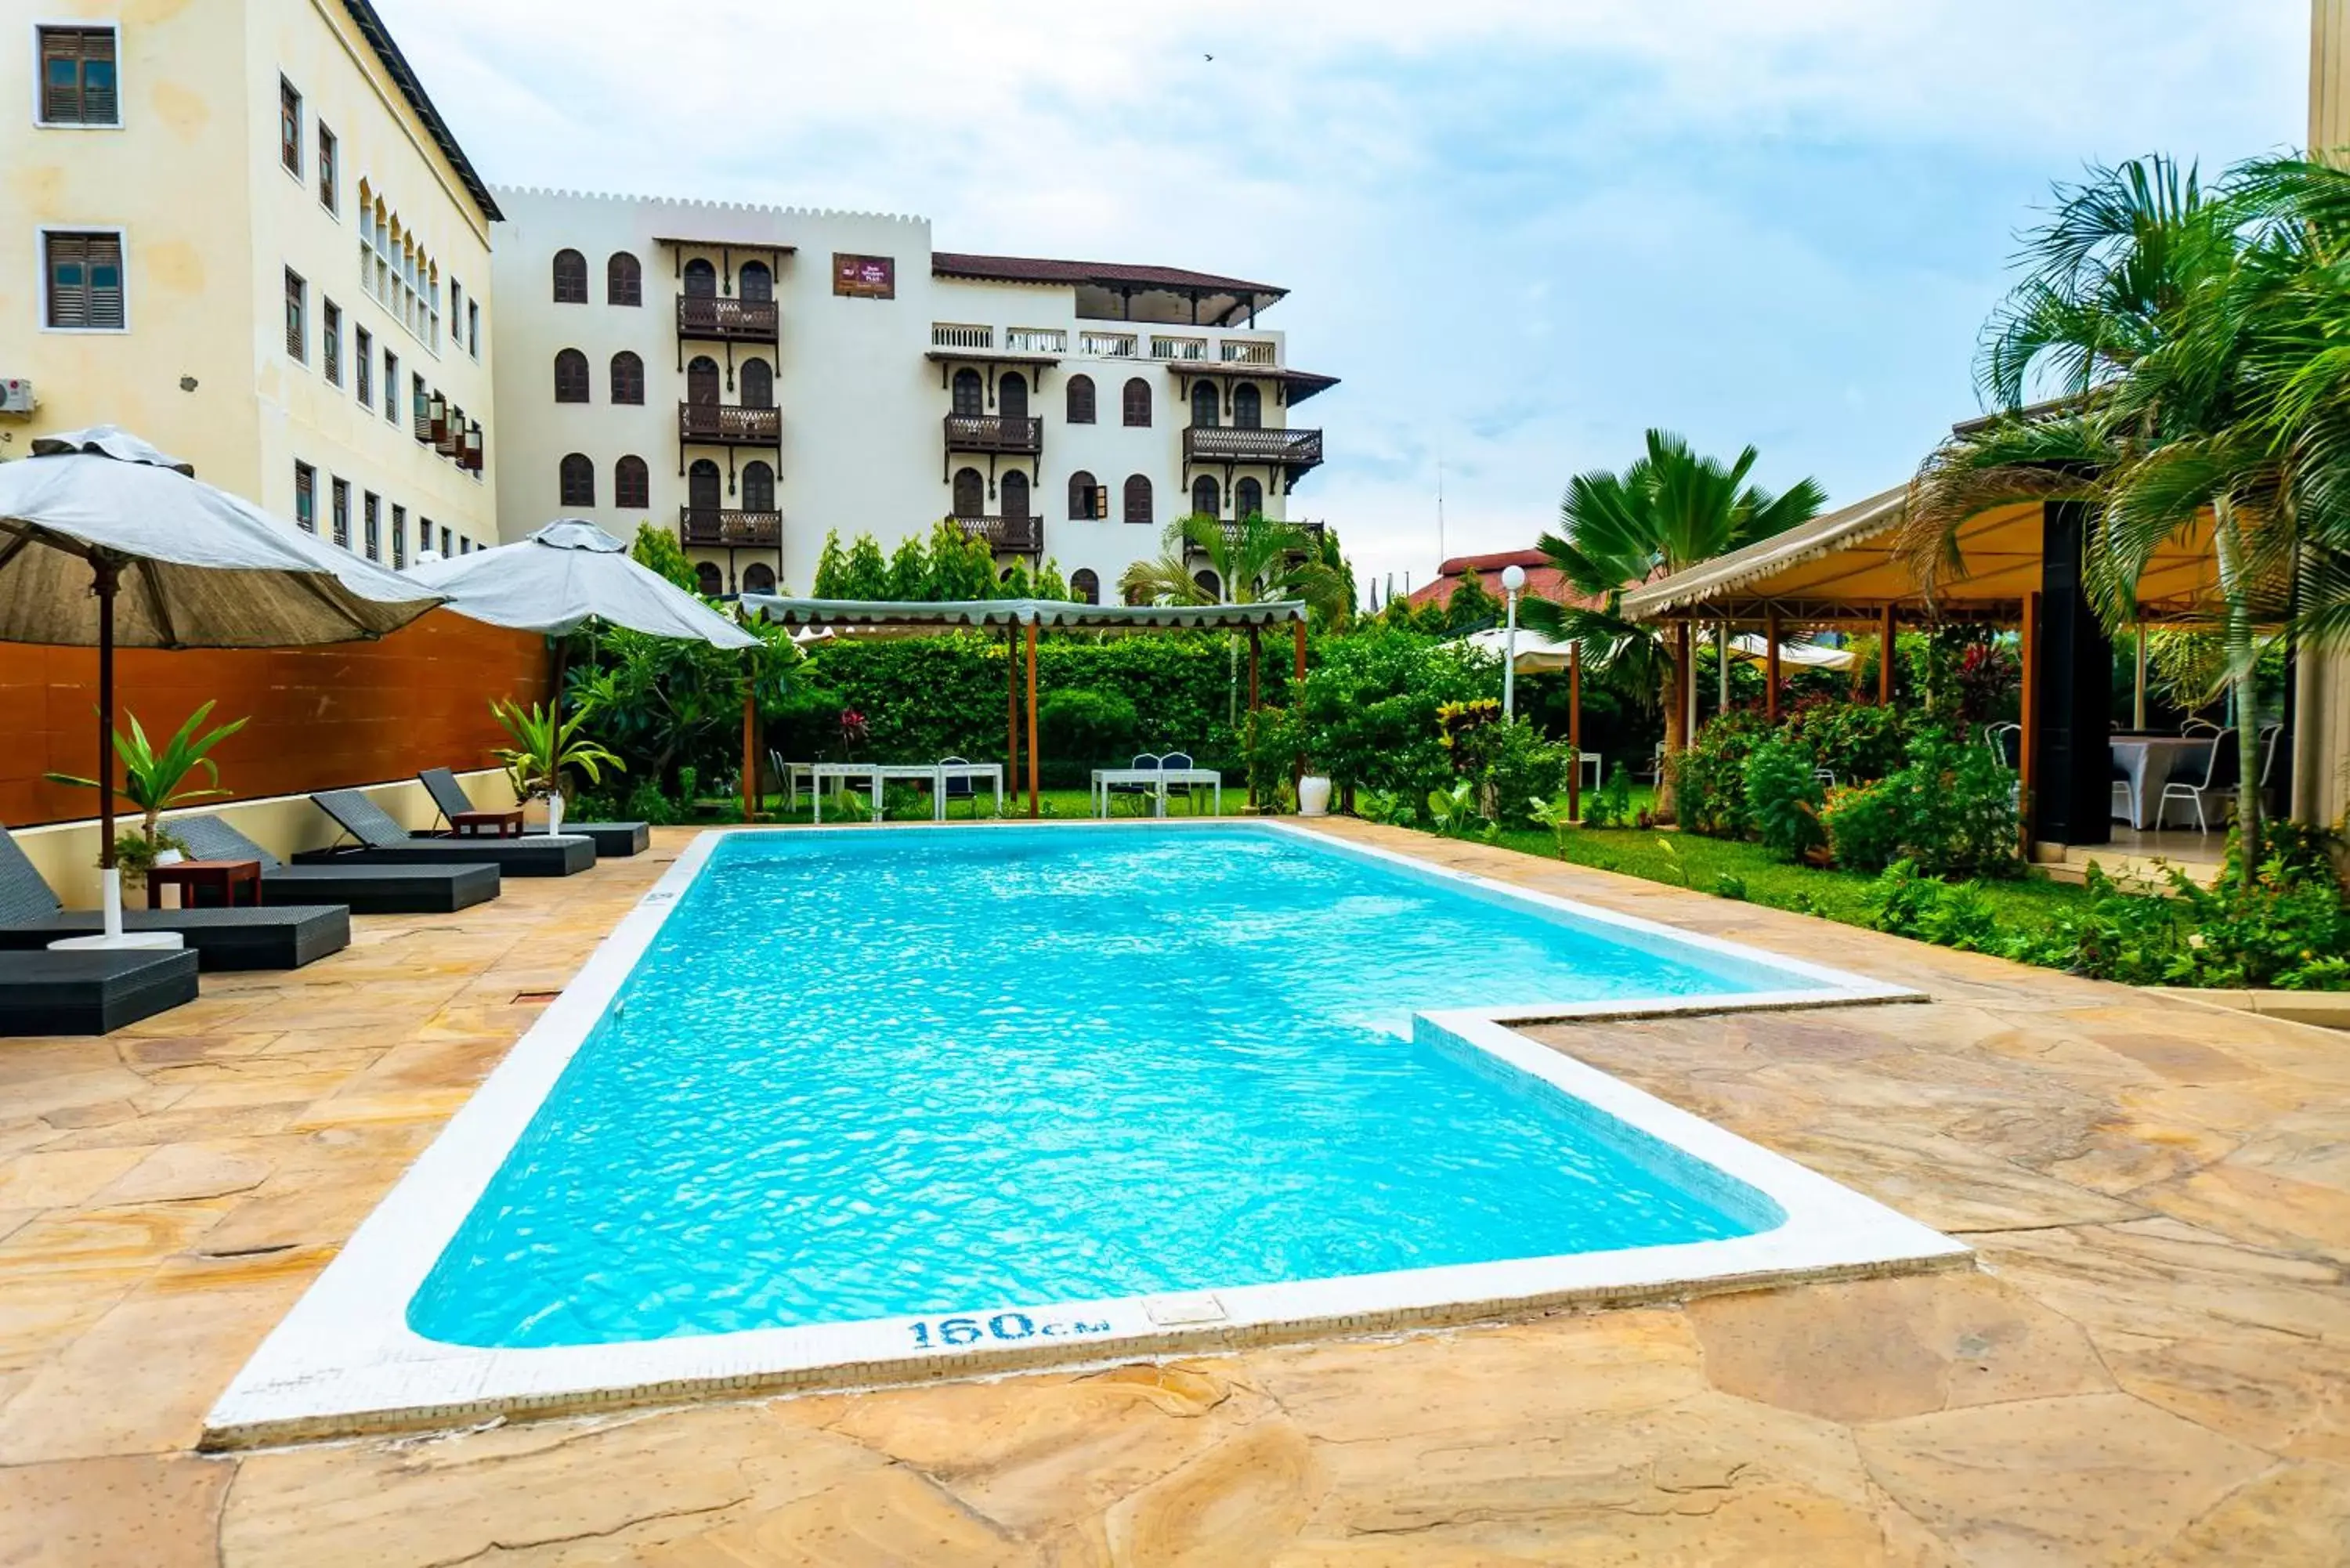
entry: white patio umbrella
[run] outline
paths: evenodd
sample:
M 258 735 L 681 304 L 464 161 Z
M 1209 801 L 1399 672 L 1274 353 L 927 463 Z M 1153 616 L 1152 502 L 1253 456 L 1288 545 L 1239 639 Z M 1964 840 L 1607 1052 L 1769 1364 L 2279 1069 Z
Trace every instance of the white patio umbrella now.
M 585 519 L 557 519 L 516 543 L 411 566 L 407 576 L 448 597 L 448 609 L 488 623 L 561 638 L 591 620 L 599 620 L 653 636 L 702 641 L 725 649 L 762 647 L 760 639 L 631 557 L 626 544 Z M 562 649 L 557 643 L 553 705 L 559 718 L 562 698 Z M 549 813 L 548 833 L 560 831 L 560 805 Z
M 1779 647 L 1779 659 L 1783 665 L 1840 670 L 1851 669 L 1855 657 L 1852 649 L 1806 643 L 1790 643 L 1783 641 Z M 1758 662 L 1768 660 L 1768 643 L 1762 635 L 1743 634 L 1729 639 L 1732 656 Z
M 1514 671 L 1527 674 L 1565 670 L 1569 667 L 1571 651 L 1567 644 L 1556 641 L 1522 624 L 1516 628 Z M 1496 627 L 1472 633 L 1459 639 L 1499 659 L 1507 656 L 1510 636 L 1508 628 Z
M 55 945 L 178 946 L 173 933 L 123 933 L 114 843 L 113 649 L 121 646 L 166 649 L 287 647 L 377 638 L 409 623 L 439 603 L 439 596 L 269 518 L 251 503 L 193 479 L 193 469 L 116 426 L 99 426 L 34 440 L 27 458 L 0 465 L 0 641 L 97 647 L 99 659 L 99 764 L 105 934 Z

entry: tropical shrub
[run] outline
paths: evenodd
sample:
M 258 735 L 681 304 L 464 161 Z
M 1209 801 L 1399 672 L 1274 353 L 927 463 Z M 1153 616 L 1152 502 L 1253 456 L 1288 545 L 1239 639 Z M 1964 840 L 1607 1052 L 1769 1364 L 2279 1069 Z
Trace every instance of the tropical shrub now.
M 2010 774 L 1988 748 L 1962 743 L 1939 730 L 1927 730 L 1913 737 L 1907 749 L 1907 765 L 1876 783 L 1835 792 L 1825 805 L 1823 818 L 1832 853 L 1839 865 L 1853 870 L 1877 871 L 1905 857 L 1929 876 L 1962 873 L 2009 876 L 2021 872 L 2019 832 Z
M 1900 857 L 1903 828 L 1898 793 L 1888 780 L 1863 785 L 1840 786 L 1826 793 L 1821 821 L 1835 864 L 1848 870 L 1879 871 Z
M 1845 701 L 1825 701 L 1802 703 L 1790 712 L 1784 728 L 1787 737 L 1806 748 L 1815 766 L 1830 769 L 1840 784 L 1866 782 L 1880 778 L 1904 765 L 1906 743 L 1918 723 L 1900 708 Z
M 1619 763 L 1612 771 L 1604 784 L 1583 801 L 1585 825 L 1592 828 L 1604 829 L 1626 826 L 1632 817 L 1632 785 L 1628 770 Z
M 1794 741 L 1766 738 L 1753 747 L 1744 763 L 1742 782 L 1748 814 L 1763 846 L 1783 859 L 1798 862 L 1811 850 L 1825 842 L 1820 820 L 1824 796 L 1810 753 Z
M 1115 692 L 1082 688 L 1051 692 L 1040 700 L 1038 722 L 1043 756 L 1097 762 L 1114 758 L 1122 761 L 1132 755 L 1138 733 L 1138 716 L 1133 701 Z
M 1744 767 L 1754 744 L 1772 732 L 1770 722 L 1759 711 L 1733 711 L 1715 716 L 1700 730 L 1694 743 L 1669 761 L 1679 824 L 1685 830 L 1710 836 L 1734 838 L 1746 836 L 1753 826 L 1745 789 Z

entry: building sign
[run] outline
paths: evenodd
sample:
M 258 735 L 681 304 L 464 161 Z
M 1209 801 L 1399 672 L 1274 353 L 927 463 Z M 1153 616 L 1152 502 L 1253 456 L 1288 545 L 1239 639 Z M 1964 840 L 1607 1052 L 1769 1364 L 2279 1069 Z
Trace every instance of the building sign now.
M 894 257 L 835 253 L 833 259 L 833 291 L 837 296 L 887 299 L 894 297 Z

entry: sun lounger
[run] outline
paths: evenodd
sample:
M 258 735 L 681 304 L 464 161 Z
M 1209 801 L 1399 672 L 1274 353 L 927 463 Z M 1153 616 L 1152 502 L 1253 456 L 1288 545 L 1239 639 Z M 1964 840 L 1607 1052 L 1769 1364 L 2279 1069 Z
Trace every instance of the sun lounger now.
M 354 848 L 333 848 L 296 854 L 296 865 L 355 864 L 439 865 L 486 863 L 496 866 L 504 876 L 559 877 L 591 868 L 598 854 L 593 841 L 576 835 L 452 839 L 412 836 L 359 789 L 316 792 L 309 797 L 360 845 Z
M 354 914 L 449 913 L 497 898 L 500 890 L 499 868 L 490 863 L 388 865 L 350 863 L 286 866 L 220 818 L 205 815 L 176 819 L 167 826 L 200 859 L 254 859 L 261 864 L 261 896 L 265 905 L 311 900 L 346 905 Z
M 199 953 L 184 948 L 178 950 L 130 950 L 0 951 L 0 1036 L 102 1034 L 197 999 Z
M 206 970 L 296 969 L 349 945 L 349 909 L 339 902 L 317 904 L 182 909 L 124 909 L 123 925 L 128 931 L 178 931 Z M 0 950 L 38 950 L 62 938 L 99 934 L 104 928 L 99 910 L 68 910 L 11 836 L 0 831 Z
M 577 823 L 563 823 L 563 833 L 585 836 L 593 840 L 598 858 L 626 857 L 644 851 L 650 845 L 649 825 L 643 822 Z M 453 826 L 458 814 L 476 809 L 452 770 L 444 767 L 421 770 L 418 775 L 443 818 Z

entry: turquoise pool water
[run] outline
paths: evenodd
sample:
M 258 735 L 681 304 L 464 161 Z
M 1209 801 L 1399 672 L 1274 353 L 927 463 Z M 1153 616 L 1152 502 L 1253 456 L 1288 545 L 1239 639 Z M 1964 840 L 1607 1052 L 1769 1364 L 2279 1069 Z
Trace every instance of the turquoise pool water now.
M 1083 1301 L 1724 1238 L 1776 1225 L 1771 1202 L 1525 1075 L 1402 1036 L 1413 1011 L 1784 989 L 1813 983 L 1775 970 L 1573 917 L 1265 827 L 996 828 L 729 836 L 719 843 L 408 1306 L 409 1325 L 429 1338 L 479 1346 L 566 1345 Z

